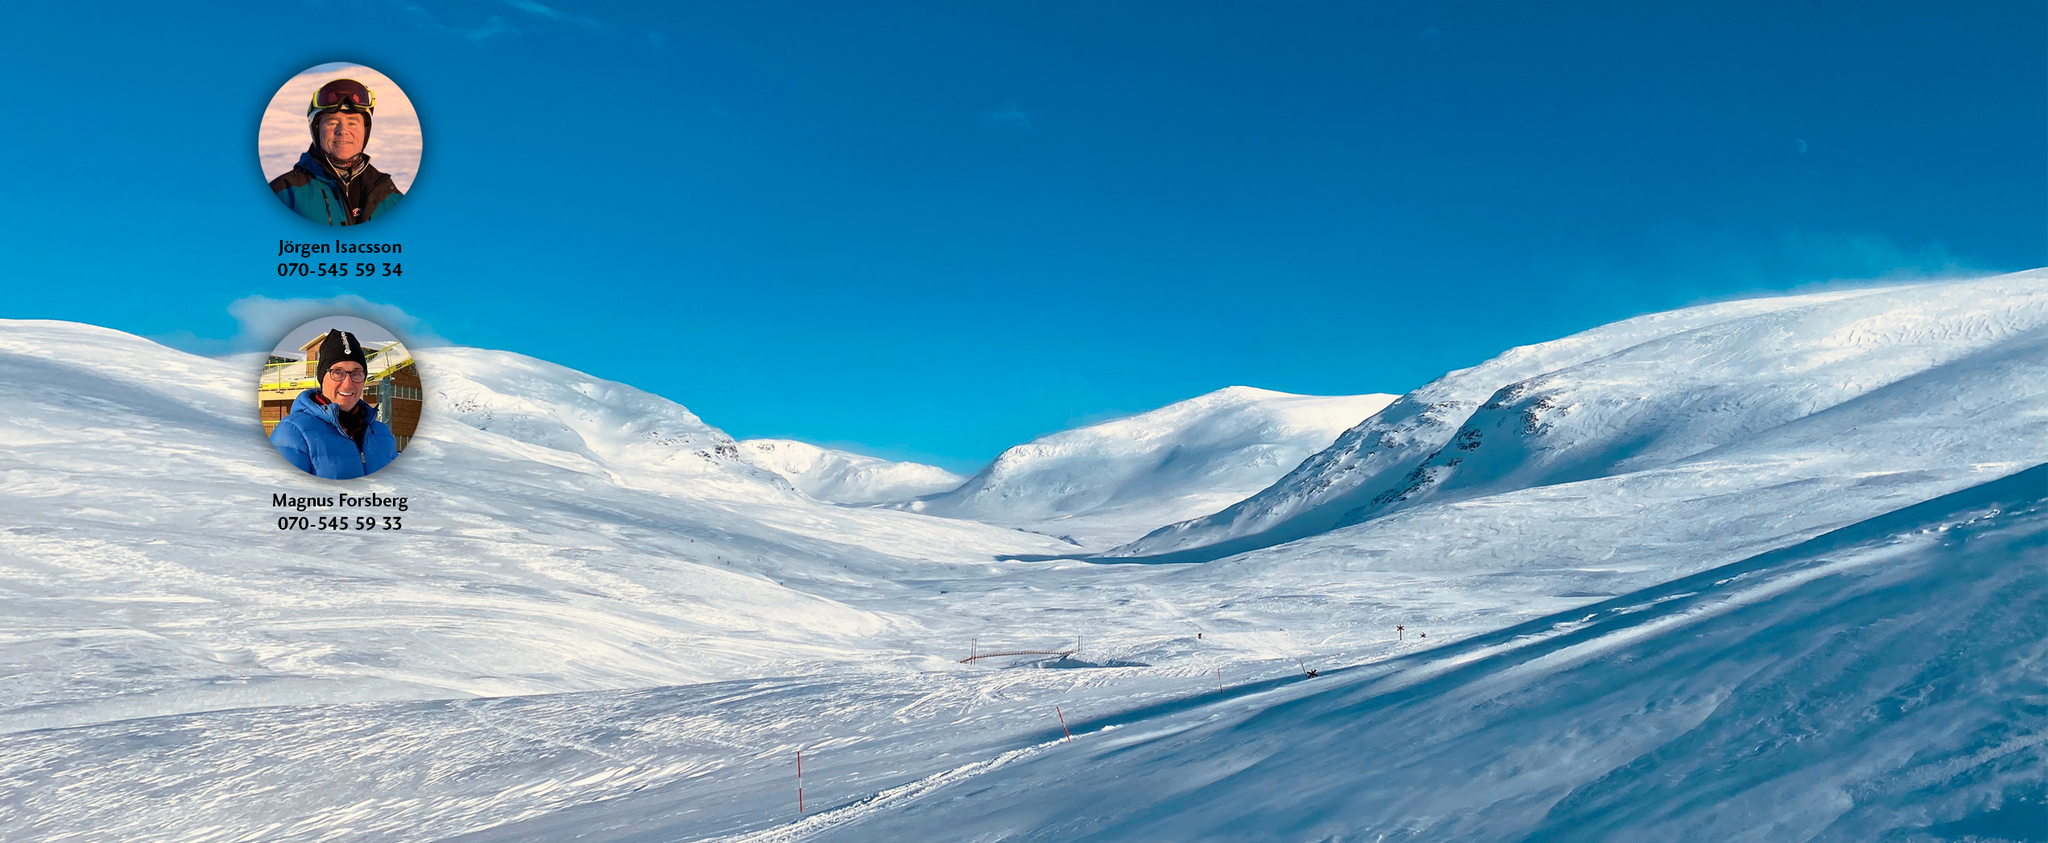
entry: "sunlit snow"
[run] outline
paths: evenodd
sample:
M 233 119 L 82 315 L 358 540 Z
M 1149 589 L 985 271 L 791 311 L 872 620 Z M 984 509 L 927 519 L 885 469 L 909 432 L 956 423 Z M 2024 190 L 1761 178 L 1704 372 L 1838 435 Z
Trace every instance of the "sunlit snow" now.
M 1223 414 L 1177 404 L 1064 456 L 1019 452 L 1059 471 L 983 472 L 1048 491 L 977 523 L 970 479 L 947 516 L 834 502 L 672 401 L 526 356 L 467 348 L 419 351 L 429 407 L 418 436 L 395 465 L 362 482 L 299 476 L 262 439 L 249 366 L 186 355 L 122 333 L 68 322 L 0 321 L 0 840 L 21 840 L 2047 840 L 2048 514 L 2048 271 L 2005 276 L 1725 303 L 1634 319 L 1506 354 L 1364 411 L 1215 511 L 1096 559 L 1042 526 L 1079 511 L 1132 537 L 1181 519 L 1155 503 L 1195 477 L 1157 454 L 1230 454 L 1300 444 L 1286 425 L 1168 422 L 1256 415 L 1263 390 Z M 273 493 L 406 496 L 403 531 L 280 531 Z

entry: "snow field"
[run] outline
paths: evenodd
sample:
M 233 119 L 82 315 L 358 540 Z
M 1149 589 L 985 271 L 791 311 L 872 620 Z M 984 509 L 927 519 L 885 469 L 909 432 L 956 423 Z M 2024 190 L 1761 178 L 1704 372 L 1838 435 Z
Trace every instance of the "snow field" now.
M 1247 839 L 1524 840 L 2038 840 L 2048 788 L 2048 735 L 2038 709 L 2048 687 L 2048 644 L 2037 633 L 2048 617 L 2048 468 L 2042 466 L 1679 581 L 1441 648 L 1286 686 L 1269 693 L 1144 719 L 1153 736 L 1137 741 L 1080 741 L 1073 753 L 1035 757 L 983 776 L 968 793 L 958 786 L 812 839 L 1226 840 Z
M 2039 735 L 2044 608 L 2040 449 L 2048 434 L 2048 272 L 1721 304 L 1628 320 L 1451 373 L 1358 422 L 1308 410 L 1337 442 L 1287 471 L 1255 443 L 1298 429 L 1271 419 L 1339 401 L 1233 389 L 1068 436 L 1069 450 L 1021 448 L 963 488 L 1010 488 L 1018 521 L 999 526 L 894 509 L 835 505 L 671 401 L 516 354 L 423 348 L 427 427 L 396 465 L 346 490 L 408 497 L 402 533 L 279 532 L 269 494 L 332 494 L 340 485 L 298 476 L 262 443 L 243 369 L 88 325 L 0 321 L 0 624 L 0 839 L 48 840 L 981 839 L 2041 839 L 2001 831 L 2047 800 Z M 1057 558 L 1079 549 L 1047 525 L 1151 529 L 1178 488 L 1183 504 L 1245 481 L 1248 464 L 1279 479 L 1245 502 L 1134 543 L 1213 562 Z M 1080 641 L 1079 661 L 1144 667 L 1030 671 L 1027 657 L 963 667 L 969 649 L 1065 649 Z M 794 824 L 793 751 L 801 745 L 815 818 Z M 1068 712 L 1077 741 L 1059 741 L 1053 705 Z

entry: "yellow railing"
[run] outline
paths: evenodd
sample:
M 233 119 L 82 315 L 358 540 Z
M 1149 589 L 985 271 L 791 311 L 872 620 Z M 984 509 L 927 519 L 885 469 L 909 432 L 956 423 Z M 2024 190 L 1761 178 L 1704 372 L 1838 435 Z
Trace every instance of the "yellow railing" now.
M 317 387 L 318 383 L 311 370 L 316 365 L 309 361 L 290 361 L 290 362 L 266 364 L 258 386 L 260 392 L 295 392 Z M 401 343 L 394 342 L 383 347 L 372 350 L 365 357 L 370 383 L 375 383 L 415 363 L 409 352 Z

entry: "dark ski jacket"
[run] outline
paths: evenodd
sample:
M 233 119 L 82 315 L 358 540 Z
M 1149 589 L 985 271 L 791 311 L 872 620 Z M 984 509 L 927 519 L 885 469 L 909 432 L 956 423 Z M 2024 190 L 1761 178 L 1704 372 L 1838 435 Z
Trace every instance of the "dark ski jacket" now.
M 309 147 L 292 170 L 269 182 L 274 194 L 287 206 L 308 219 L 329 225 L 352 225 L 368 221 L 394 208 L 403 197 L 389 176 L 375 169 L 364 155 L 364 169 L 344 184 Z
M 319 399 L 319 389 L 308 389 L 295 399 L 288 414 L 274 428 L 270 439 L 278 452 L 303 471 L 323 478 L 352 479 L 376 472 L 394 460 L 397 452 L 395 438 L 387 425 L 376 418 L 376 409 L 366 402 L 356 404 L 364 425 L 361 445 L 347 432 L 339 405 Z

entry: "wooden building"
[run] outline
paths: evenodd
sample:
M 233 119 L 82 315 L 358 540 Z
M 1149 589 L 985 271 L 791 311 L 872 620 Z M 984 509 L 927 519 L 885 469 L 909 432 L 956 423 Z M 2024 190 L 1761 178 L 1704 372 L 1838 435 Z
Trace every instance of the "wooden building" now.
M 422 384 L 414 361 L 402 344 L 394 342 L 369 350 L 365 357 L 369 374 L 363 399 L 376 409 L 378 419 L 390 427 L 402 453 L 417 429 L 423 401 Z M 272 356 L 266 365 L 259 386 L 260 413 L 266 437 L 272 432 L 302 392 L 317 387 L 317 349 L 325 334 L 315 337 L 302 347 L 303 359 Z

